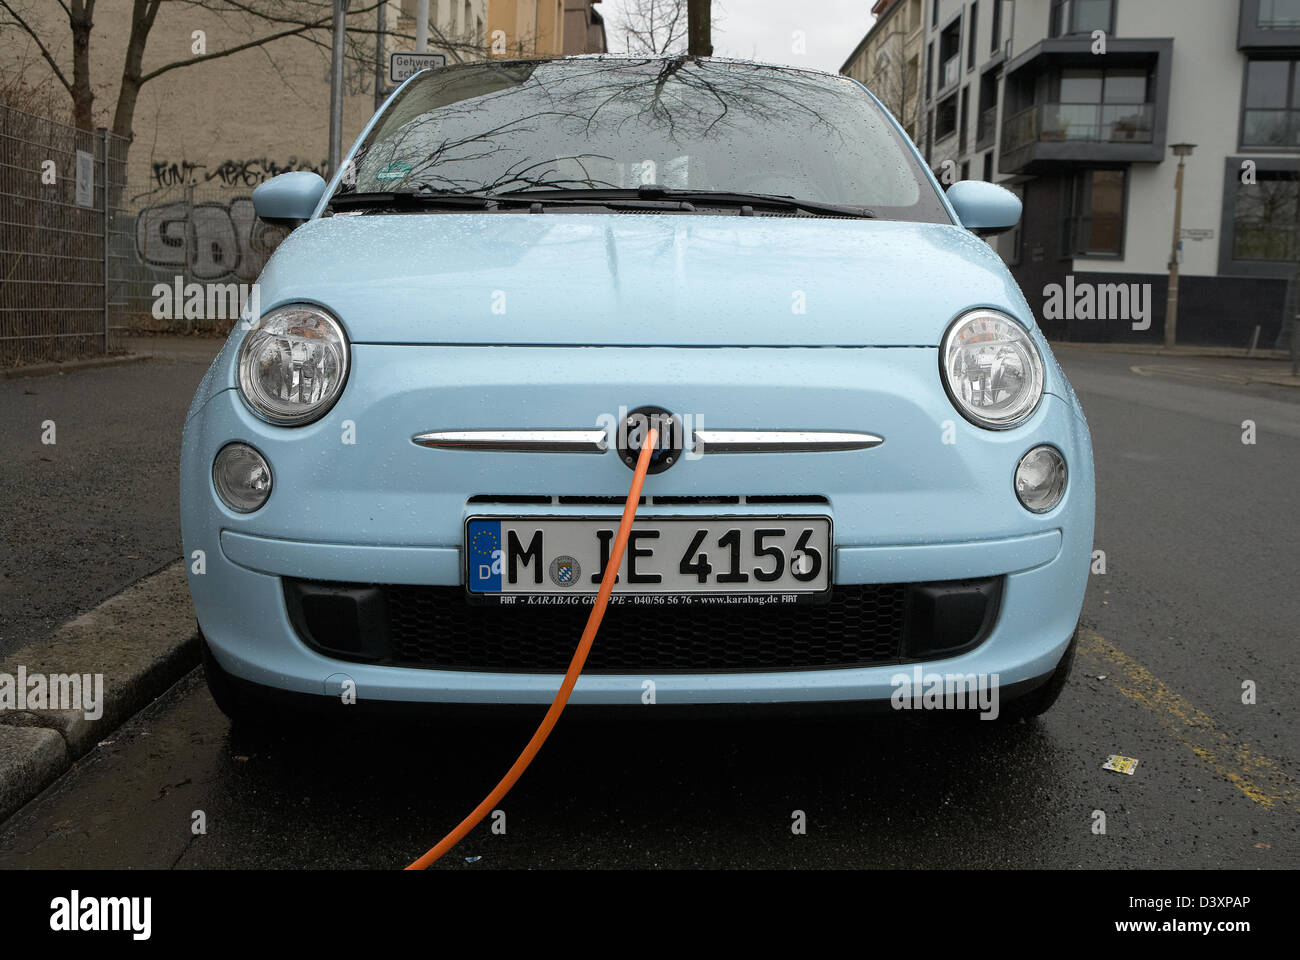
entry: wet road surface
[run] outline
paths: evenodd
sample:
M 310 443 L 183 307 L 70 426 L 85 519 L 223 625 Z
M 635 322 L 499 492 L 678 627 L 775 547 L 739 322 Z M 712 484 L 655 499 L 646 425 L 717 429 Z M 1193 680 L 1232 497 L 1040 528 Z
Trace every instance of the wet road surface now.
M 533 766 L 503 803 L 504 834 L 483 823 L 437 868 L 566 867 L 1300 867 L 1300 749 L 1293 709 L 1300 691 L 1300 591 L 1295 584 L 1300 565 L 1300 391 L 1160 371 L 1158 359 L 1064 348 L 1059 354 L 1085 406 L 1094 437 L 1098 484 L 1097 548 L 1106 553 L 1106 574 L 1091 577 L 1073 680 L 1052 712 L 1038 722 L 1013 725 L 901 716 L 729 721 L 565 718 Z M 234 733 L 194 674 L 74 768 L 73 772 L 0 829 L 0 867 L 398 867 L 420 854 L 460 820 L 500 777 L 532 730 L 528 723 L 357 722 L 284 736 Z M 1100 768 L 1110 753 L 1137 757 L 1141 765 L 1131 778 Z M 1256 444 L 1241 443 L 1244 420 L 1255 421 Z M 1255 684 L 1258 703 L 1241 703 L 1246 681 Z M 806 817 L 807 833 L 791 832 L 796 810 Z M 192 833 L 196 810 L 204 815 L 206 834 Z

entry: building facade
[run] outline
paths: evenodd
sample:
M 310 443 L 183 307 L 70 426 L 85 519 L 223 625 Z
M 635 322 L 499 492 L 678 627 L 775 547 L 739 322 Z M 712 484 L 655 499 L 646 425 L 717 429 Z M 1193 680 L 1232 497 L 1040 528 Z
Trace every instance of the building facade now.
M 1049 335 L 1065 339 L 1162 342 L 1175 209 L 1176 145 L 1195 145 L 1185 162 L 1181 233 L 1178 342 L 1246 346 L 1260 326 L 1259 346 L 1283 346 L 1288 328 L 1282 320 L 1289 282 L 1300 260 L 1300 0 L 925 0 L 920 148 L 942 183 L 985 178 L 1020 194 L 1025 211 L 1019 228 L 994 240 Z M 1078 293 L 1079 301 L 1062 302 L 1061 292 Z
M 564 54 L 607 53 L 607 38 L 603 16 L 595 9 L 600 0 L 565 0 L 564 39 Z
M 150 320 L 149 292 L 155 280 L 247 283 L 256 279 L 280 235 L 255 218 L 250 194 L 260 183 L 282 172 L 308 170 L 327 176 L 331 69 L 329 28 L 274 39 L 225 56 L 204 57 L 285 32 L 293 16 L 319 17 L 321 5 L 310 0 L 285 0 L 281 5 L 257 4 L 269 16 L 181 3 L 162 4 L 149 34 L 141 65 L 144 73 L 175 65 L 140 87 L 124 162 L 125 187 L 115 201 L 113 262 L 125 278 L 112 295 L 128 306 L 133 322 Z M 428 51 L 443 54 L 449 64 L 482 60 L 491 55 L 490 17 L 508 7 L 534 18 L 514 27 L 515 55 L 562 54 L 571 35 L 575 53 L 604 48 L 603 22 L 588 0 L 429 0 Z M 388 54 L 415 50 L 417 0 L 387 0 L 379 6 L 353 2 L 346 20 L 348 32 L 343 74 L 343 145 L 346 150 L 393 86 L 388 75 Z M 45 0 L 21 7 L 34 36 L 8 23 L 0 29 L 0 92 L 21 90 L 23 99 L 8 105 L 55 120 L 68 120 L 70 99 L 42 53 L 42 46 L 67 78 L 72 76 L 73 44 L 68 18 L 59 4 Z M 131 29 L 133 0 L 98 0 L 89 42 L 90 82 L 95 95 L 90 117 L 94 125 L 112 125 Z M 65 184 L 76 172 L 66 162 L 58 179 Z M 537 11 L 550 12 L 541 33 L 536 30 Z
M 922 98 L 920 88 L 922 74 L 923 0 L 877 0 L 871 11 L 876 20 L 871 29 L 850 55 L 839 71 L 868 87 L 900 121 L 914 141 L 920 127 Z
M 489 51 L 492 56 L 502 58 L 523 58 L 571 55 L 606 52 L 606 38 L 603 19 L 594 6 L 600 0 L 489 0 Z

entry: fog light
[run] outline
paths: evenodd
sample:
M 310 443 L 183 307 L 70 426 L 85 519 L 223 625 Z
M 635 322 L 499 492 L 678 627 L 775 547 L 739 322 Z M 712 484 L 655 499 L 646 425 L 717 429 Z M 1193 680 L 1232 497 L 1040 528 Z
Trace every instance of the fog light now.
M 1024 507 L 1032 512 L 1041 513 L 1053 509 L 1059 502 L 1065 490 L 1067 479 L 1067 467 L 1063 456 L 1055 447 L 1043 445 L 1033 448 L 1022 457 L 1016 469 L 1014 483 L 1016 495 Z
M 231 443 L 221 449 L 214 460 L 213 469 L 213 480 L 215 488 L 222 501 L 231 509 L 237 512 L 246 513 L 259 509 L 269 498 L 272 487 L 272 478 L 269 465 L 258 451 L 244 443 Z

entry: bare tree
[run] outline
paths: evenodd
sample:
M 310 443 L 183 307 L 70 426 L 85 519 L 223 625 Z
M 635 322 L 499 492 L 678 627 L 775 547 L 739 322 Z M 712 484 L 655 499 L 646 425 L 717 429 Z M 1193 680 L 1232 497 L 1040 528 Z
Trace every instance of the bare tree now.
M 622 35 L 626 53 L 651 56 L 676 55 L 685 52 L 688 34 L 687 0 L 628 0 L 616 28 Z
M 690 56 L 711 56 L 713 52 L 711 37 L 711 0 L 688 0 L 688 27 L 689 35 L 688 52 Z
M 910 59 L 906 56 L 906 30 L 896 29 L 885 36 L 877 48 L 874 63 L 867 64 L 866 85 L 903 126 L 914 141 L 920 141 L 922 122 L 921 99 L 919 95 L 920 76 L 919 53 Z
M 156 78 L 190 66 L 291 39 L 308 42 L 328 51 L 332 24 L 332 0 L 133 0 L 130 31 L 111 128 L 116 135 L 130 139 L 136 106 L 141 88 Z M 16 27 L 31 39 L 58 82 L 70 95 L 74 122 L 80 129 L 94 129 L 94 89 L 90 53 L 96 0 L 53 0 L 61 9 L 73 42 L 71 71 L 55 57 L 54 26 L 50 20 L 33 17 L 30 0 L 0 0 L 0 28 Z M 231 35 L 249 37 L 219 49 L 166 63 L 146 72 L 143 65 L 149 38 L 164 3 L 169 10 L 200 8 L 232 23 Z M 348 58 L 364 71 L 373 56 L 373 14 L 383 0 L 353 1 L 348 13 Z M 439 45 L 448 49 L 456 60 L 485 57 L 484 40 L 467 29 L 463 38 L 447 37 L 435 30 Z M 387 37 L 414 40 L 411 36 L 389 30 Z

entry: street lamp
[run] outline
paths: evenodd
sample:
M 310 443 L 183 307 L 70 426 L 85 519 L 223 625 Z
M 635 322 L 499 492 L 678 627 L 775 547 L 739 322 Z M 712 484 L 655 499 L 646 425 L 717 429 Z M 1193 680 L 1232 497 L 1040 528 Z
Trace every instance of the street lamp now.
M 1178 256 L 1181 239 L 1181 226 L 1183 191 L 1185 158 L 1191 156 L 1196 145 L 1187 143 L 1178 143 L 1171 146 L 1173 152 L 1179 159 L 1175 181 L 1176 201 L 1171 254 L 1168 266 L 1169 270 L 1169 279 L 1164 336 L 1166 349 L 1175 346 L 1178 304 L 1179 272 Z
M 328 160 L 329 176 L 335 175 L 341 161 L 343 116 L 343 76 L 346 36 L 346 14 L 350 0 L 333 0 L 330 103 Z

